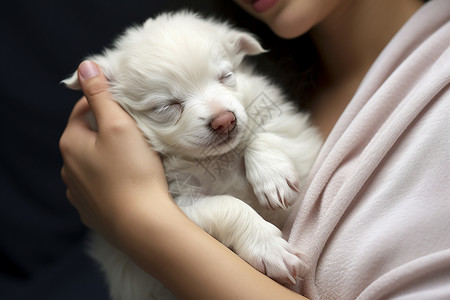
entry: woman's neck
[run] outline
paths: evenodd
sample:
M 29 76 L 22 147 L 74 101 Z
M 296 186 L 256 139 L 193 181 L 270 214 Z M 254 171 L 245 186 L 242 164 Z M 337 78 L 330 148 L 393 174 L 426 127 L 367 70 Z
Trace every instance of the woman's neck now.
M 389 41 L 402 26 L 423 3 L 418 0 L 349 0 L 347 5 L 342 4 L 324 21 L 311 30 L 311 35 L 321 58 L 322 68 L 323 73 L 319 79 L 318 86 L 318 92 L 315 96 L 312 107 L 312 118 L 326 138 L 340 115 L 352 97 L 366 73 L 377 57 Z
M 403 25 L 417 10 L 422 5 L 422 1 L 416 0 L 348 0 L 347 5 L 343 4 L 321 23 L 311 30 L 311 35 L 318 51 L 329 80 L 334 83 L 354 74 L 365 73 L 382 50 Z

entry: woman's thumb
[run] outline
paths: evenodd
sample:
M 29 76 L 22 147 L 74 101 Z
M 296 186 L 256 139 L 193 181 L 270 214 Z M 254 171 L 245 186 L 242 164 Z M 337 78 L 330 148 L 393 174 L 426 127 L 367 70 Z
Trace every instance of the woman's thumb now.
M 99 126 L 107 116 L 111 117 L 112 110 L 116 110 L 118 106 L 117 102 L 112 101 L 112 97 L 108 89 L 109 87 L 108 81 L 97 64 L 91 61 L 83 61 L 78 68 L 79 81 L 84 94 L 91 108 Z

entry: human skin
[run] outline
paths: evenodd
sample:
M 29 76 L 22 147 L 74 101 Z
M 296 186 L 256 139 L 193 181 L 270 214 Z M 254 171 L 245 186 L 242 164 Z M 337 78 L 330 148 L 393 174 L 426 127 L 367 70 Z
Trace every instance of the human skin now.
M 67 197 L 79 213 L 84 224 L 96 231 L 117 247 L 125 252 L 143 269 L 161 281 L 181 299 L 303 299 L 299 295 L 280 285 L 257 271 L 190 221 L 175 204 L 169 195 L 162 165 L 158 155 L 153 152 L 131 118 L 112 100 L 107 88 L 107 81 L 95 65 L 85 62 L 79 68 L 80 80 L 85 96 L 76 105 L 59 143 L 64 162 L 62 177 L 68 188 Z M 280 0 L 273 9 L 257 15 L 248 4 L 241 0 L 236 2 L 283 37 L 294 37 L 310 31 L 323 64 L 323 73 L 318 84 L 318 91 L 313 100 L 312 120 L 326 137 L 352 96 L 368 69 L 382 49 L 402 25 L 420 6 L 421 2 L 414 0 Z M 88 110 L 92 110 L 98 122 L 98 131 L 91 130 L 84 116 Z

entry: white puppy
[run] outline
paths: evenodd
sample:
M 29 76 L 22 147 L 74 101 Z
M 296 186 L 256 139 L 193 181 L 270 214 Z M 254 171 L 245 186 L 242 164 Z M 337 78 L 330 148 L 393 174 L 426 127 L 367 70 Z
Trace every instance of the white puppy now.
M 232 28 L 228 25 L 187 12 L 180 12 L 172 14 L 163 14 L 147 21 L 141 26 L 128 29 L 116 42 L 113 48 L 89 58 L 99 64 L 110 82 L 110 89 L 114 98 L 135 120 L 153 147 L 162 157 L 171 192 L 176 202 L 193 221 L 261 272 L 284 284 L 294 284 L 304 265 L 299 255 L 283 238 L 279 229 L 284 223 L 288 209 L 297 199 L 300 186 L 322 144 L 317 131 L 309 125 L 307 116 L 297 112 L 293 104 L 287 102 L 280 90 L 263 77 L 253 73 L 251 68 L 243 64 L 244 56 L 265 52 L 252 35 Z M 170 296 L 159 283 L 141 270 L 125 255 L 100 238 L 96 238 L 91 252 L 100 263 L 106 273 L 114 299 L 162 299 Z M 74 90 L 80 88 L 77 73 L 63 82 Z

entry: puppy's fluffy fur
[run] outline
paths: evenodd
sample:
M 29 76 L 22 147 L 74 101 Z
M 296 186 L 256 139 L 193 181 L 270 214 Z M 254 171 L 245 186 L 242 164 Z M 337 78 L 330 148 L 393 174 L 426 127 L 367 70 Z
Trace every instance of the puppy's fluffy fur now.
M 283 238 L 279 228 L 285 220 L 288 209 L 297 199 L 300 186 L 309 170 L 321 144 L 318 133 L 309 125 L 307 116 L 298 112 L 291 103 L 287 102 L 278 88 L 243 63 L 244 56 L 265 52 L 252 35 L 211 19 L 204 19 L 192 13 L 184 12 L 165 14 L 146 21 L 143 25 L 128 29 L 116 42 L 114 46 L 103 53 L 89 58 L 99 64 L 110 82 L 110 89 L 114 98 L 132 116 L 155 150 L 161 154 L 170 190 L 176 202 L 193 221 L 256 268 L 279 282 L 287 284 L 294 283 L 304 264 L 299 255 Z M 93 244 L 92 254 L 101 264 L 107 276 L 114 299 L 161 299 L 173 297 L 159 283 L 141 270 L 124 254 L 97 236 Z M 63 82 L 70 88 L 80 89 L 77 72 Z

